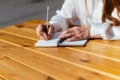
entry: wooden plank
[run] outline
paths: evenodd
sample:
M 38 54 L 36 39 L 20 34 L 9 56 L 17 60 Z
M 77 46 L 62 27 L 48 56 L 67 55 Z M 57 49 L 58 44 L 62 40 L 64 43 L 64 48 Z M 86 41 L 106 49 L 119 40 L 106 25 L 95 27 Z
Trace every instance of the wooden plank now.
M 7 80 L 5 79 L 4 78 L 0 76 L 0 80 Z
M 49 75 L 56 79 L 61 80 L 92 80 L 90 79 L 95 80 L 119 80 L 120 78 L 118 76 L 112 75 L 109 74 L 109 76 L 105 73 L 101 71 L 98 72 L 97 70 L 93 69 L 90 68 L 86 66 L 82 66 L 81 64 L 75 64 L 71 63 L 71 64 L 66 61 L 61 59 L 61 60 L 58 58 L 54 58 L 43 55 L 46 53 L 39 52 L 39 54 L 35 53 L 35 52 L 24 49 L 20 47 L 18 47 L 5 43 L 4 43 L 0 41 L 0 51 L 2 54 L 3 55 L 7 56 L 12 59 L 20 63 L 30 67 L 47 75 Z M 4 47 L 1 46 L 5 45 L 4 46 Z M 20 52 L 21 51 L 23 52 Z
M 12 27 L 3 28 L 2 31 L 4 31 L 14 33 L 14 35 L 18 35 L 24 37 L 26 37 L 33 40 L 37 40 L 38 36 L 37 38 L 36 31 L 34 30 L 22 27 L 21 28 L 16 26 L 10 26 Z M 31 36 L 32 36 L 32 37 L 31 38 Z
M 31 29 L 35 29 L 38 25 L 38 24 L 47 22 L 44 20 L 31 20 L 23 23 L 16 24 L 15 26 L 19 27 L 23 27 Z
M 6 33 L 5 33 L 1 31 L 0 32 L 0 39 L 7 40 L 10 42 L 17 44 L 21 45 L 21 46 L 25 47 L 29 46 L 34 47 L 34 43 L 37 41 L 29 39 L 16 36 L 17 35 L 13 35 Z M 29 42 L 29 40 L 30 40 L 30 41 Z M 16 42 L 17 40 L 17 43 Z
M 105 70 L 105 71 L 109 71 L 110 72 L 110 71 L 113 71 L 111 72 L 112 74 L 119 74 L 119 71 L 117 70 L 119 68 L 119 66 L 117 67 L 117 69 L 116 69 L 116 66 L 114 66 L 114 64 L 120 64 L 115 62 L 111 62 L 114 63 L 110 69 L 109 66 L 111 63 L 110 63 L 111 61 L 108 60 L 108 62 L 107 61 L 106 59 L 104 59 L 104 58 L 102 59 L 102 58 L 99 58 L 99 56 L 97 56 L 96 58 L 94 56 L 87 55 L 86 53 L 81 53 L 81 55 L 80 55 L 80 53 L 77 52 L 78 51 L 66 50 L 66 49 L 62 50 L 61 49 L 59 50 L 59 49 L 48 49 L 47 50 L 42 48 L 40 49 L 41 48 L 37 49 L 39 52 L 42 51 L 42 52 L 45 52 L 46 54 L 48 53 L 50 56 L 51 54 L 49 54 L 50 51 L 55 53 L 54 56 L 56 56 L 55 54 L 60 54 L 58 52 L 60 52 L 61 53 L 61 55 L 57 55 L 57 57 L 65 58 L 67 60 L 67 59 L 73 59 L 68 61 L 72 61 L 78 59 L 76 62 L 78 63 L 78 62 L 80 62 L 80 60 L 83 61 L 83 63 L 85 65 L 85 63 L 84 62 L 85 60 L 83 60 L 83 57 L 84 59 L 94 59 L 93 62 L 96 61 L 94 64 L 94 65 L 90 66 L 91 64 L 89 64 L 85 66 L 89 66 L 93 68 L 99 69 L 100 68 L 100 70 L 104 71 Z M 106 66 L 102 66 L 105 65 L 105 64 L 102 63 L 102 62 L 100 61 L 101 62 L 101 64 L 99 64 L 97 65 L 98 62 L 96 61 L 96 58 L 97 58 L 98 60 L 104 60 L 104 63 L 108 63 L 109 62 L 109 64 L 106 64 Z M 13 40 L 8 40 L 9 38 L 7 38 L 7 41 L 10 41 L 11 42 L 12 41 L 13 43 L 18 44 L 19 41 L 18 40 L 20 39 L 20 36 L 19 39 L 16 38 L 18 42 L 16 42 L 16 40 L 13 39 Z M 29 43 L 34 44 L 34 42 L 32 43 L 32 42 L 29 42 L 29 41 L 31 41 L 31 40 L 27 40 L 25 38 L 21 40 L 25 40 L 26 42 L 23 43 L 22 44 L 27 43 L 28 41 Z M 71 55 L 74 55 L 75 56 L 74 58 L 73 57 L 69 57 L 68 55 L 72 54 Z M 80 59 L 77 56 L 80 56 L 83 55 L 81 58 L 82 58 L 82 59 Z M 85 57 L 85 55 L 82 54 L 86 54 L 86 58 L 84 58 Z M 19 43 L 19 45 L 21 45 L 21 42 Z M 76 53 L 78 53 L 78 55 L 75 55 Z M 61 55 L 65 55 L 61 57 Z M 115 67 L 114 70 L 112 68 Z M 9 36 L 9 37 L 12 37 L 12 36 Z M 52 53 L 52 56 L 53 56 L 53 53 Z M 106 70 L 106 67 L 108 70 Z M 3 39 L 6 40 L 5 38 Z M 66 57 L 67 55 L 68 57 Z M 81 63 L 79 63 L 80 65 Z M 118 71 L 117 73 L 116 71 Z M 69 54 L 66 53 L 69 53 Z M 5 35 L 4 36 L 5 37 Z M 96 66 L 98 66 L 96 67 Z M 15 36 L 14 36 L 15 37 Z M 32 47 L 33 48 L 33 47 Z M 36 50 L 36 49 L 35 49 Z M 46 52 L 47 51 L 47 52 Z M 62 54 L 63 53 L 63 54 Z M 89 58 L 90 57 L 90 58 Z M 92 60 L 91 60 L 92 61 Z M 89 62 L 89 61 L 88 61 Z M 106 62 L 105 62 L 106 61 Z M 75 62 L 74 62 L 75 63 Z
M 41 73 L 31 69 L 32 68 L 29 68 L 16 62 L 5 56 L 1 55 L 0 56 L 0 75 L 6 79 L 7 80 L 46 80 L 48 76 L 44 75 Z M 1 52 L 0 54 L 2 54 Z
M 81 52 L 88 52 L 86 53 L 90 54 L 103 57 L 104 58 L 105 58 L 119 62 L 120 62 L 120 53 L 119 55 L 120 51 L 120 48 L 116 48 L 114 43 L 113 45 L 114 47 L 109 46 L 109 43 L 107 46 L 107 44 L 103 46 L 102 44 L 104 43 L 101 43 L 97 44 L 96 42 L 90 41 L 87 45 L 87 46 L 83 48 L 75 47 L 70 48 L 72 47 L 67 47 L 68 49 L 75 50 Z M 116 42 L 118 42 L 117 40 Z M 112 43 L 112 42 L 111 41 L 111 43 Z
M 120 44 L 117 43 L 120 43 L 120 40 L 115 41 L 117 40 L 104 40 L 98 39 L 100 40 L 95 40 L 94 39 L 93 44 L 95 43 L 96 44 L 101 44 L 103 46 L 108 46 L 116 48 L 119 48 L 120 50 Z

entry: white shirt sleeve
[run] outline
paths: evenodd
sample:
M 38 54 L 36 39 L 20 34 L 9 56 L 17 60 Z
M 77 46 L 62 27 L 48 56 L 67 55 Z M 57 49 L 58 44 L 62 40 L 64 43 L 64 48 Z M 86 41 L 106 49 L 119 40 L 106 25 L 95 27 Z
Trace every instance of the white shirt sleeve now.
M 72 0 L 65 0 L 64 4 L 63 5 L 61 10 L 56 11 L 57 14 L 51 18 L 52 19 L 48 22 L 54 26 L 55 32 L 58 31 L 63 30 L 63 31 L 67 29 L 69 24 L 71 24 L 73 20 L 77 19 L 77 16 L 75 10 L 75 9 L 74 5 L 75 7 L 74 2 L 76 1 Z
M 113 26 L 109 23 L 105 22 L 107 23 L 97 23 L 91 24 L 91 27 L 90 34 L 92 38 L 102 38 L 106 40 L 116 40 L 120 39 L 120 26 Z

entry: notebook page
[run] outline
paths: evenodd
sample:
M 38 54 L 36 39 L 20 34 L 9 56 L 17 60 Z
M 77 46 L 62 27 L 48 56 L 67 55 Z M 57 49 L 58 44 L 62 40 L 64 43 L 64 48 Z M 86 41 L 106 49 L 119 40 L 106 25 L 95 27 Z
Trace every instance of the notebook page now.
M 59 44 L 59 46 L 84 46 L 87 42 L 87 40 L 81 40 L 77 41 L 67 42 L 65 41 Z
M 57 46 L 58 39 L 54 39 L 46 41 L 44 40 L 40 40 L 36 43 L 35 44 L 36 47 L 53 47 Z
M 58 36 L 62 33 L 60 32 L 58 32 L 54 34 L 51 40 L 46 40 L 48 41 L 44 40 L 40 40 L 37 42 L 35 44 L 36 47 L 55 47 L 59 44 L 57 44 L 59 39 L 58 40 Z

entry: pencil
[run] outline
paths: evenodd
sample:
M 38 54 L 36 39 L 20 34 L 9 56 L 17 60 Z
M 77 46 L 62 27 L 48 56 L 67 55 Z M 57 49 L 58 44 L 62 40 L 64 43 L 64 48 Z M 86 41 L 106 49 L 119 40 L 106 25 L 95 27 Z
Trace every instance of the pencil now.
M 47 6 L 47 15 L 46 19 L 47 23 L 47 31 L 48 33 L 49 25 L 49 12 L 50 8 L 51 7 Z

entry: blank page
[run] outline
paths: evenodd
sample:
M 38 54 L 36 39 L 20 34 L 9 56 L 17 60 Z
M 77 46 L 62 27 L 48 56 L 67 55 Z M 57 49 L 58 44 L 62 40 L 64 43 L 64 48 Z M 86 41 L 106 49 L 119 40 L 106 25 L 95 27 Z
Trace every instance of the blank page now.
M 46 40 L 48 41 L 44 40 L 40 40 L 37 42 L 35 44 L 36 47 L 57 47 L 58 43 L 58 39 L 59 41 L 58 37 L 61 33 L 62 32 L 57 32 L 56 34 L 55 32 L 51 40 Z
M 36 47 L 57 47 L 57 45 L 58 39 L 53 39 L 51 40 L 47 40 L 49 41 L 44 40 L 40 40 L 36 43 L 35 44 Z
M 65 41 L 59 44 L 59 46 L 84 46 L 87 42 L 87 40 L 81 40 L 77 41 L 67 42 Z

